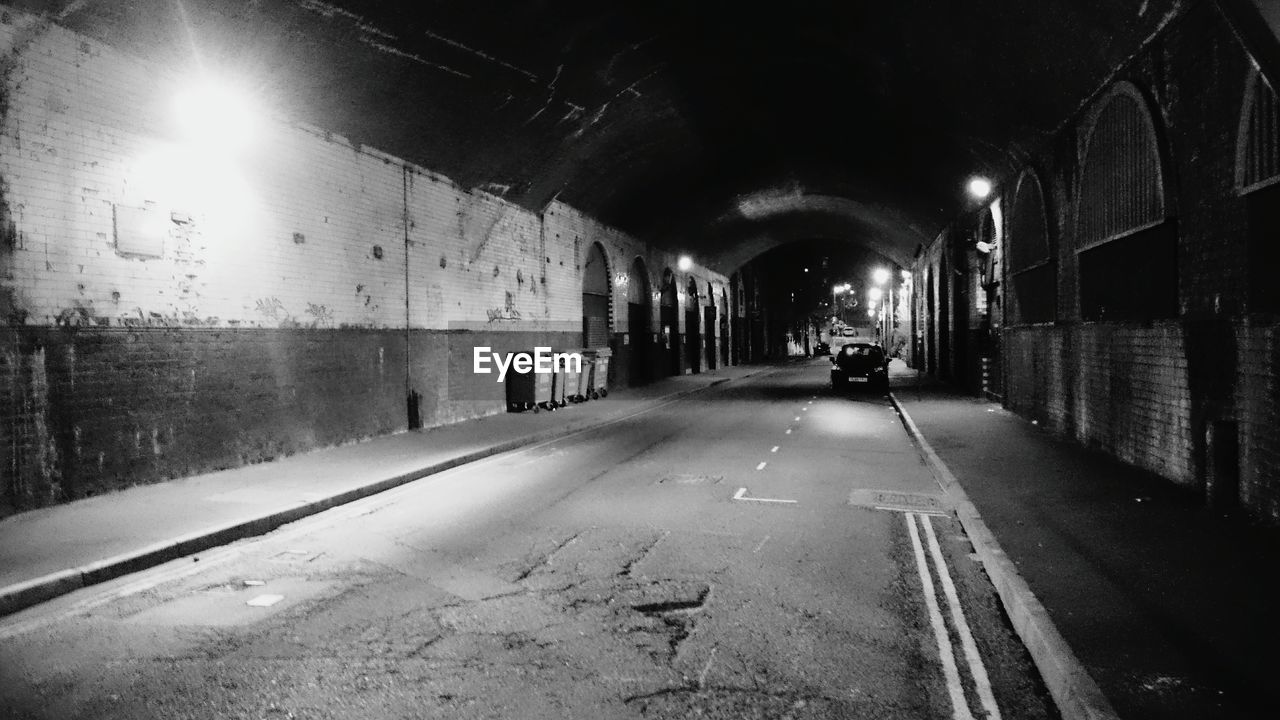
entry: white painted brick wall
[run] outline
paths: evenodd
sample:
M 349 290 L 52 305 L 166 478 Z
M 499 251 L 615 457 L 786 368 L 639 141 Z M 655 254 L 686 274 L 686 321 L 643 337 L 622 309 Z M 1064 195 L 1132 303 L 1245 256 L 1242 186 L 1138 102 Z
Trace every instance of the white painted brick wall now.
M 318 129 L 265 117 L 250 148 L 209 158 L 187 147 L 173 121 L 172 99 L 185 80 L 170 70 L 124 54 L 57 26 L 37 25 L 34 17 L 12 12 L 13 24 L 0 26 L 0 50 L 16 58 L 7 89 L 10 111 L 0 134 L 0 172 L 21 238 L 8 279 L 33 325 L 88 319 L 99 324 L 403 328 L 405 322 L 406 196 L 408 227 L 409 326 L 416 328 L 489 327 L 578 331 L 581 326 L 581 263 L 592 242 L 602 243 L 613 280 L 614 332 L 627 331 L 626 286 L 633 258 L 644 258 L 655 294 L 664 268 L 675 266 L 676 258 L 595 221 L 563 203 L 552 202 L 543 217 L 483 192 L 468 192 L 440 175 L 411 165 L 406 195 L 404 162 L 369 148 L 357 148 Z M 158 217 L 191 216 L 192 223 L 168 223 L 162 258 L 121 257 L 114 248 L 114 205 L 146 208 Z M 725 287 L 725 277 L 697 267 L 691 277 Z M 676 272 L 682 290 L 690 274 Z

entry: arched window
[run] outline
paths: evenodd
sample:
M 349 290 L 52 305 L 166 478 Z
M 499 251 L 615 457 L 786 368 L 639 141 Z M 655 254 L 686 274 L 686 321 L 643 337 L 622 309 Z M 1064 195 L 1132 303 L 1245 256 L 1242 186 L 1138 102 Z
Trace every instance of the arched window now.
M 721 289 L 721 298 L 719 308 L 719 332 L 720 344 L 721 364 L 727 367 L 730 363 L 730 307 L 728 295 L 726 290 L 723 286 Z
M 1255 70 L 1250 73 L 1246 83 L 1238 134 L 1236 178 L 1237 185 L 1245 200 L 1248 225 L 1248 303 L 1250 312 L 1280 313 L 1280 284 L 1274 281 L 1275 268 L 1280 267 L 1280 190 L 1280 103 L 1274 90 L 1265 77 Z
M 642 258 L 636 257 L 633 261 L 628 279 L 627 294 L 629 343 L 631 350 L 631 362 L 628 376 L 631 385 L 640 385 L 650 381 L 652 374 L 652 300 L 648 270 Z
M 1280 180 L 1280 103 L 1274 90 L 1266 78 L 1256 70 L 1251 71 L 1247 80 L 1237 144 L 1237 185 L 1244 194 Z
M 679 321 L 678 316 L 678 289 L 674 272 L 668 267 L 663 273 L 660 289 L 660 338 L 666 354 L 667 373 L 671 375 L 681 374 Z
M 1006 243 L 1013 298 L 1008 307 L 1012 323 L 1036 323 L 1054 321 L 1056 313 L 1056 270 L 1050 248 L 1045 203 L 1041 185 L 1034 171 L 1026 170 L 1017 182 L 1008 225 Z
M 647 268 L 642 258 L 636 257 L 633 261 L 628 279 L 628 303 L 647 307 L 651 304 L 650 283 Z M 647 322 L 644 327 L 647 331 L 649 326 Z
M 699 293 L 695 278 L 689 278 L 686 291 L 687 302 L 685 312 L 685 329 L 688 366 L 694 374 L 701 371 L 701 325 Z
M 1178 308 L 1176 231 L 1166 208 L 1163 170 L 1156 131 L 1145 99 L 1133 85 L 1121 83 L 1102 99 L 1086 131 L 1081 168 L 1075 244 L 1079 265 L 1079 290 L 1081 318 L 1088 320 L 1144 320 L 1176 316 Z
M 592 243 L 583 270 L 583 347 L 607 347 L 609 342 L 611 308 L 610 274 L 603 248 L 599 243 Z

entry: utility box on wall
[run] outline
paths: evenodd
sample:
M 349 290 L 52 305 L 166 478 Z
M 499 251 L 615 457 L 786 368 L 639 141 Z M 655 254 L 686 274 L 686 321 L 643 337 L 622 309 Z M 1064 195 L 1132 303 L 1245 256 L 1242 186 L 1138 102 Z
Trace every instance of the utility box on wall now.
M 165 238 L 168 233 L 169 218 L 155 209 L 130 207 L 114 204 L 114 236 L 116 252 L 123 256 L 139 258 L 159 258 L 163 256 Z

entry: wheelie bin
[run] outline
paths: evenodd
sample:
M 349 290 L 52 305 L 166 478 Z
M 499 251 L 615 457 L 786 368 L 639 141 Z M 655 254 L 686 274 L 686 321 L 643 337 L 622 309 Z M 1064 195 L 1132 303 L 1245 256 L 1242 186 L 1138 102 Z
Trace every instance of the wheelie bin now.
M 600 348 L 594 352 L 593 370 L 590 397 L 594 399 L 607 396 L 608 392 L 608 371 L 610 359 L 612 352 L 607 348 Z
M 566 365 L 563 369 L 558 370 L 557 376 L 563 375 L 564 385 L 564 401 L 577 403 L 587 399 L 579 393 L 582 371 L 583 368 L 574 367 Z
M 593 398 L 595 364 L 596 354 L 594 350 L 582 350 L 582 370 L 579 376 L 578 391 L 578 395 L 581 401 L 585 401 Z
M 553 377 L 552 395 L 551 404 L 555 407 L 563 407 L 568 405 L 566 387 L 566 369 L 562 366 L 555 366 L 553 369 L 553 374 L 547 377 Z
M 542 409 L 553 410 L 557 406 L 553 404 L 553 376 L 549 374 L 530 372 L 518 373 L 513 366 L 505 377 L 508 411 L 517 412 L 531 409 L 536 413 Z

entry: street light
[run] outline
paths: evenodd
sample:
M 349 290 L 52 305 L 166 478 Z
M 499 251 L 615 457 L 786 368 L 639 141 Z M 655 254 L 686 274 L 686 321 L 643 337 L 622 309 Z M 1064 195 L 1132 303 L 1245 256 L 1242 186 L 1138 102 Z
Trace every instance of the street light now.
M 884 285 L 889 280 L 890 274 L 888 270 L 884 268 L 878 268 L 873 271 L 873 280 L 878 285 Z
M 687 272 L 693 267 L 693 261 L 691 257 L 687 255 L 683 255 L 679 257 L 677 264 L 679 270 Z
M 878 287 L 873 287 L 868 290 L 868 296 L 873 302 L 877 302 L 882 299 L 884 293 L 882 289 Z
M 989 196 L 992 190 L 992 185 L 990 181 L 982 177 L 973 177 L 967 185 L 968 192 L 974 198 L 978 200 L 984 200 Z
M 847 283 L 844 284 L 838 284 L 832 287 L 832 297 L 833 317 L 838 317 L 833 314 L 838 312 L 837 305 L 837 296 L 849 291 L 852 287 Z

